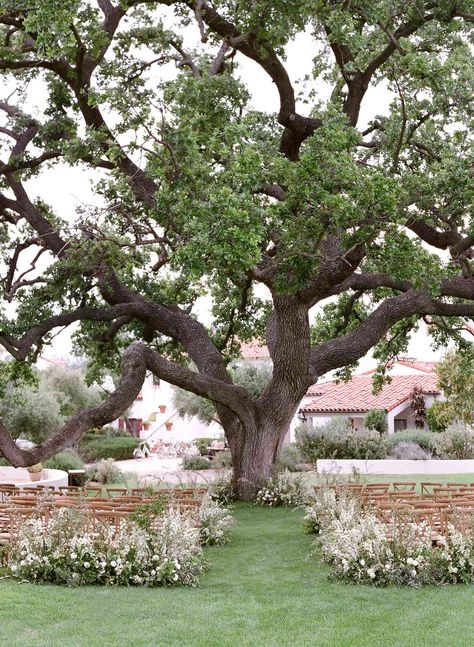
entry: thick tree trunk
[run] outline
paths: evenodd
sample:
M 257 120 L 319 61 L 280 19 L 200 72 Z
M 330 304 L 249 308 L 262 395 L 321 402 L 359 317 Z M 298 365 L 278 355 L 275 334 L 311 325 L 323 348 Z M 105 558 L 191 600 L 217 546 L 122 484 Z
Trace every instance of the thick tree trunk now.
M 233 483 L 238 498 L 242 500 L 253 500 L 256 493 L 271 474 L 284 437 L 289 426 L 279 429 L 267 424 L 256 426 L 241 428 L 239 436 L 233 443 L 229 443 L 233 460 Z

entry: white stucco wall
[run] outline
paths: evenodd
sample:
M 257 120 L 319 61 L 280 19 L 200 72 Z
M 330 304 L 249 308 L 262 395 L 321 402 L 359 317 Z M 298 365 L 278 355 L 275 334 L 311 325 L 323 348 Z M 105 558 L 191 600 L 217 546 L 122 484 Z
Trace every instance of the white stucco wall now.
M 215 423 L 207 426 L 196 418 L 181 418 L 173 406 L 173 386 L 161 380 L 159 384 L 154 384 L 152 375 L 148 373 L 141 390 L 141 399 L 136 400 L 128 411 L 127 417 L 141 419 L 144 423 L 154 418 L 148 430 L 142 429 L 140 437 L 152 442 L 162 440 L 174 442 L 181 441 L 190 441 L 197 437 L 205 437 L 220 438 L 224 435 L 221 426 Z M 162 414 L 160 411 L 160 405 L 164 405 L 166 409 Z M 170 431 L 166 427 L 166 422 L 172 423 Z M 118 420 L 112 424 L 118 427 Z
M 395 418 L 407 420 L 407 428 L 413 428 L 415 415 L 411 408 L 411 400 L 407 399 L 402 403 L 387 414 L 388 433 L 391 434 L 395 433 Z M 429 409 L 438 398 L 432 395 L 425 395 L 425 400 L 426 408 Z M 427 428 L 426 424 L 424 428 Z
M 41 481 L 31 481 L 30 475 L 26 468 L 17 468 L 10 466 L 2 466 L 0 469 L 0 484 L 5 483 L 10 483 L 15 485 L 19 488 L 28 487 L 35 487 L 42 486 L 54 488 L 68 485 L 68 473 L 62 470 L 52 469 L 43 469 Z

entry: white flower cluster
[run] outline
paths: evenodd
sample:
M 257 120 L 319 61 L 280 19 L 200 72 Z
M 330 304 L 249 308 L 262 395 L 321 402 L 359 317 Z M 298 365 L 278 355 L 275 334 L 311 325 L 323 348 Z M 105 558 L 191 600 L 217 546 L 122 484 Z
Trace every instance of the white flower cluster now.
M 201 541 L 203 545 L 214 545 L 225 544 L 230 540 L 231 530 L 235 522 L 228 509 L 213 501 L 210 495 L 206 494 L 204 497 L 198 512 Z
M 268 479 L 263 487 L 256 493 L 255 503 L 259 505 L 270 506 L 302 506 L 307 498 L 302 478 L 291 474 L 288 470 L 284 470 L 275 476 Z
M 304 522 L 307 530 L 320 533 L 314 545 L 325 562 L 331 564 L 333 577 L 347 581 L 377 585 L 402 584 L 414 586 L 425 584 L 437 584 L 474 582 L 474 536 L 472 532 L 463 534 L 450 525 L 446 538 L 433 543 L 433 538 L 437 536 L 437 530 L 424 523 L 397 524 L 395 516 L 390 524 L 382 523 L 372 511 L 361 510 L 358 502 L 348 496 L 336 494 L 330 490 L 323 490 L 318 493 L 316 501 L 308 510 Z
M 196 585 L 204 568 L 204 564 L 199 532 L 192 520 L 171 509 L 163 513 L 160 531 L 151 531 L 140 527 L 128 520 L 122 522 L 117 532 L 109 525 L 97 523 L 93 524 L 87 515 L 76 510 L 62 508 L 53 512 L 47 522 L 42 518 L 31 519 L 24 522 L 20 530 L 19 538 L 10 556 L 9 569 L 11 574 L 30 581 L 72 585 L 90 584 L 159 586 L 164 585 Z

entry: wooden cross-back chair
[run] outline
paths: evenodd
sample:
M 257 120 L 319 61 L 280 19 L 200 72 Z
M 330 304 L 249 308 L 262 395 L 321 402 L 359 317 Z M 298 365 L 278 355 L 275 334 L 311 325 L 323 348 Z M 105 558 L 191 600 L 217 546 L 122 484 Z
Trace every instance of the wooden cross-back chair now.
M 407 482 L 401 481 L 403 482 L 394 482 L 391 484 L 394 492 L 401 492 L 405 493 L 410 492 L 415 492 L 418 484 L 417 482 Z
M 108 498 L 112 498 L 116 496 L 124 496 L 128 494 L 128 488 L 124 487 L 110 487 L 106 488 L 106 493 Z
M 424 482 L 420 482 L 421 493 L 424 494 L 430 494 L 433 492 L 434 488 L 439 488 L 441 483 L 437 482 L 432 482 L 422 481 Z

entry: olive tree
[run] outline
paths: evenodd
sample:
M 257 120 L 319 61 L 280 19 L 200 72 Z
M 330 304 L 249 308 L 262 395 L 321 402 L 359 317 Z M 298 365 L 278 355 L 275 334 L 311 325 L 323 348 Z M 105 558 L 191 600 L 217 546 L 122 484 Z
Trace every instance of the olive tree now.
M 0 428 L 0 451 L 15 465 L 33 464 L 76 442 L 88 428 L 105 424 L 122 414 L 138 393 L 146 372 L 214 402 L 233 456 L 235 484 L 240 497 L 249 498 L 271 469 L 291 420 L 307 388 L 330 370 L 349 371 L 372 347 L 382 370 L 391 357 L 404 350 L 411 331 L 425 318 L 443 339 L 474 313 L 472 198 L 472 64 L 470 27 L 474 14 L 471 0 L 335 0 L 255 1 L 213 0 L 0 0 L 0 68 L 5 79 L 1 103 L 0 232 L 2 239 L 4 312 L 1 321 L 0 343 L 19 362 L 32 362 L 57 329 L 75 325 L 75 345 L 92 359 L 90 379 L 121 366 L 121 384 L 103 403 L 72 415 L 57 433 L 29 452 L 15 447 L 5 419 Z M 239 354 L 240 343 L 255 336 L 268 344 L 273 375 L 257 398 L 233 381 L 227 363 Z M 65 166 L 89 170 L 96 201 L 60 212 L 53 208 L 48 175 Z M 296 84 L 284 62 L 290 42 L 300 33 L 307 35 L 304 56 L 313 63 L 311 78 Z M 274 109 L 265 113 L 253 107 L 248 78 L 258 68 L 275 100 Z M 377 85 L 389 99 L 369 124 L 361 125 L 360 111 Z M 206 295 L 213 324 L 198 317 L 197 300 Z

